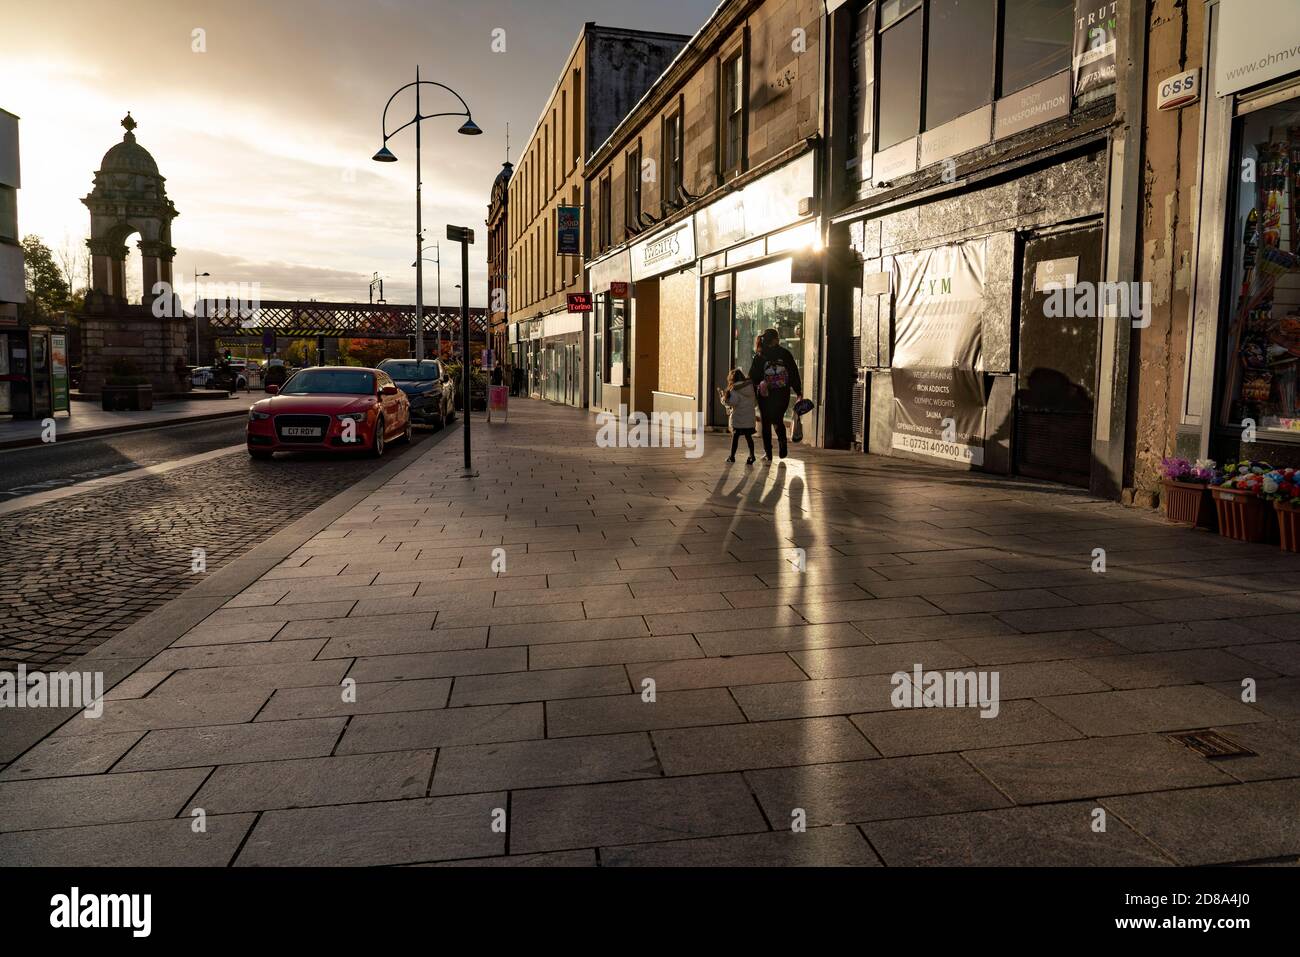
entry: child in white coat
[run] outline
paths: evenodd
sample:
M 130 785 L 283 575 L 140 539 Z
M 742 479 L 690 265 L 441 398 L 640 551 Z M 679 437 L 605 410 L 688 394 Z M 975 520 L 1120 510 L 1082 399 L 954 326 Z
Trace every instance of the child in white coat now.
M 728 377 L 728 388 L 720 391 L 721 400 L 727 407 L 732 436 L 731 452 L 726 461 L 733 464 L 740 437 L 744 436 L 749 448 L 749 455 L 746 461 L 747 465 L 755 463 L 754 444 L 753 437 L 755 433 L 755 400 L 752 382 L 746 378 L 745 374 L 741 369 L 737 368 L 732 370 Z

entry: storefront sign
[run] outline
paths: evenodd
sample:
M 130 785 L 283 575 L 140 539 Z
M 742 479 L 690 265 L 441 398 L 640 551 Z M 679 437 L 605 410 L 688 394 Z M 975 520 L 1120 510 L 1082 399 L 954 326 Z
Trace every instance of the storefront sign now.
M 1068 115 L 1071 104 L 1071 75 L 1069 71 L 1063 71 L 1053 76 L 1002 98 L 995 103 L 994 138 L 999 139 L 1016 134 L 1032 127 Z
M 894 395 L 893 449 L 978 466 L 983 464 L 984 400 L 982 365 L 982 324 L 987 256 L 984 240 L 894 257 L 896 299 L 895 344 L 891 375 Z
M 799 210 L 800 199 L 814 194 L 816 190 L 815 153 L 809 152 L 748 184 L 743 189 L 727 194 L 695 214 L 695 242 L 699 256 L 710 255 L 731 246 L 775 232 L 806 218 Z
M 917 138 L 913 137 L 883 151 L 874 154 L 872 180 L 878 188 L 891 183 L 897 179 L 915 172 L 917 168 Z
M 1218 33 L 1216 56 L 1216 94 L 1223 96 L 1275 79 L 1300 70 L 1300 21 L 1295 0 L 1221 0 L 1216 18 Z
M 1045 260 L 1038 263 L 1035 270 L 1034 285 L 1034 292 L 1043 292 L 1053 288 L 1070 289 L 1076 287 L 1079 261 L 1079 256 L 1059 259 Z
M 1116 78 L 1116 25 L 1118 13 L 1118 0 L 1076 0 L 1073 51 L 1074 94 L 1078 96 L 1114 82 Z
M 628 297 L 629 293 L 629 283 L 621 281 L 614 281 L 610 283 L 609 291 L 611 296 L 618 299 L 624 299 Z
M 632 280 L 637 281 L 691 264 L 695 261 L 695 250 L 693 220 L 689 218 L 670 230 L 632 246 Z
M 571 293 L 566 295 L 567 309 L 568 313 L 590 313 L 593 309 L 593 295 L 589 292 L 580 292 L 578 293 Z
M 1200 96 L 1200 70 L 1197 68 L 1166 79 L 1158 85 L 1157 110 L 1171 110 L 1196 102 Z
M 862 291 L 864 295 L 887 295 L 891 289 L 891 281 L 892 273 L 885 271 L 864 273 L 862 284 Z
M 52 410 L 56 412 L 61 411 L 70 411 L 69 379 L 68 374 L 66 336 L 62 334 L 51 334 L 51 340 Z
M 557 207 L 557 226 L 556 251 L 557 255 L 579 255 L 581 239 L 580 220 L 580 207 L 576 206 L 561 205 Z
M 920 166 L 925 167 L 983 145 L 990 141 L 992 106 L 986 106 L 970 112 L 921 135 L 920 152 Z

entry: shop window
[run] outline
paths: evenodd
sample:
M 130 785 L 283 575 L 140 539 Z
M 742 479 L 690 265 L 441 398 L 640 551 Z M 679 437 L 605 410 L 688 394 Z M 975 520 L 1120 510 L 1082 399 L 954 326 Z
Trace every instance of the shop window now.
M 925 129 L 932 130 L 966 113 L 992 102 L 996 19 L 996 0 L 930 0 L 925 95 Z
M 607 302 L 606 324 L 604 334 L 606 349 L 605 381 L 612 385 L 621 386 L 626 385 L 626 367 L 627 363 L 625 334 L 626 310 L 626 300 L 608 297 Z
M 17 209 L 17 191 L 10 187 L 0 185 L 0 238 L 16 242 L 18 238 Z
M 583 119 L 582 118 L 582 78 L 580 69 L 574 69 L 572 76 L 573 100 L 572 149 L 572 159 L 575 167 L 582 159 L 581 152 Z
M 887 27 L 921 6 L 922 0 L 884 0 L 881 4 L 881 30 Z
M 1294 101 L 1258 111 L 1236 120 L 1237 155 L 1231 169 L 1238 170 L 1236 207 L 1228 225 L 1233 265 L 1233 290 L 1226 331 L 1226 387 L 1222 415 L 1224 423 L 1239 426 L 1248 418 L 1254 421 L 1259 432 L 1274 431 L 1300 436 L 1300 404 L 1297 400 L 1297 381 L 1300 364 L 1300 225 L 1295 213 L 1300 199 L 1300 102 Z
M 807 390 L 809 377 L 804 335 L 807 302 L 804 284 L 791 284 L 791 261 L 783 259 L 766 265 L 739 271 L 735 275 L 733 299 L 734 307 L 732 365 L 748 371 L 754 355 L 756 337 L 770 327 L 777 330 L 780 342 L 794 356 Z
M 639 146 L 626 154 L 625 173 L 625 222 L 628 232 L 635 232 L 639 227 L 642 208 L 641 177 L 640 169 L 641 165 L 641 154 Z
M 610 247 L 612 232 L 612 200 L 611 177 L 607 175 L 600 181 L 599 192 L 599 219 L 598 242 L 599 250 L 603 251 Z
M 1018 91 L 1070 67 L 1073 36 L 1073 23 L 1075 0 L 1003 0 L 1004 10 L 1001 33 L 1002 59 L 999 89 L 1002 96 Z
M 880 55 L 878 91 L 879 113 L 877 124 L 877 150 L 883 150 L 916 135 L 920 130 L 921 78 L 923 27 L 923 15 L 918 1 L 906 16 L 886 21 L 887 3 L 882 8 L 882 28 L 888 22 L 880 37 Z
M 661 165 L 663 170 L 661 201 L 665 210 L 681 206 L 679 191 L 683 181 L 683 166 L 682 119 L 680 111 L 664 119 L 663 138 L 663 156 Z
M 866 2 L 855 10 L 854 15 L 850 60 L 849 116 L 847 168 L 859 170 L 858 179 L 862 169 L 869 167 L 873 141 L 874 99 L 874 29 L 875 5 Z
M 745 162 L 744 119 L 744 94 L 745 80 L 744 59 L 741 51 L 723 61 L 721 70 L 719 107 L 720 131 L 720 169 L 724 179 L 743 171 Z

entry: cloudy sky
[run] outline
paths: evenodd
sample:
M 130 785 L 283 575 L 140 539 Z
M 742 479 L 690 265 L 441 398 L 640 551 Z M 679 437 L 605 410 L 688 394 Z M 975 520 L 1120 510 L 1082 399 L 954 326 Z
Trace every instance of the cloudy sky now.
M 380 165 L 369 160 L 381 142 L 380 117 L 384 102 L 420 68 L 422 77 L 451 85 L 464 96 L 485 136 L 458 137 L 453 118 L 423 123 L 425 241 L 442 239 L 447 222 L 475 227 L 479 242 L 471 251 L 471 303 L 486 303 L 485 218 L 490 186 L 506 155 L 505 128 L 509 124 L 513 159 L 528 136 L 583 22 L 693 34 L 716 5 L 716 0 L 123 0 L 50 0 L 7 5 L 0 42 L 0 106 L 21 117 L 22 188 L 19 194 L 19 231 L 38 234 L 54 249 L 83 247 L 89 214 L 82 203 L 105 151 L 123 137 L 119 122 L 129 109 L 138 124 L 137 139 L 155 157 L 180 214 L 173 226 L 177 282 L 197 269 L 212 273 L 211 283 L 260 282 L 262 299 L 301 298 L 365 302 L 372 272 L 383 274 L 388 301 L 414 302 L 414 132 L 408 129 L 389 143 L 400 162 Z M 443 238 L 443 302 L 455 300 L 459 259 Z M 398 98 L 390 112 L 390 128 L 412 118 L 415 102 Z M 432 95 L 422 102 L 425 113 L 459 108 L 448 93 L 445 107 Z M 505 53 L 490 50 L 495 29 L 505 29 Z M 425 277 L 426 301 L 436 300 L 433 268 Z

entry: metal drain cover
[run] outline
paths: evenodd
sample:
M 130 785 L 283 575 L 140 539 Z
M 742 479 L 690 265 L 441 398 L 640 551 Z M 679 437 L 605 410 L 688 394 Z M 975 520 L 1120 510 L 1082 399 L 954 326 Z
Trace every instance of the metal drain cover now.
M 1208 759 L 1217 759 L 1250 756 L 1257 756 L 1256 752 L 1239 745 L 1218 732 L 1211 729 L 1171 735 L 1172 740 L 1193 750 Z

